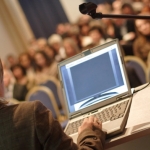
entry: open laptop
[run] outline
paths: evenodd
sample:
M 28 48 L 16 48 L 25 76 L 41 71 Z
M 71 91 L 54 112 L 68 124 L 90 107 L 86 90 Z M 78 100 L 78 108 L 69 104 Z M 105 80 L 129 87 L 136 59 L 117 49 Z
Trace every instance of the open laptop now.
M 123 131 L 127 120 L 130 105 L 131 101 L 131 95 L 132 95 L 127 76 L 124 62 L 120 47 L 117 39 L 116 39 L 103 45 L 84 51 L 77 55 L 59 63 L 58 66 L 59 74 L 66 107 L 69 121 L 65 129 L 65 133 L 72 137 L 75 143 L 77 141 L 78 133 L 78 128 L 83 122 L 84 118 L 88 117 L 92 115 L 96 116 L 102 123 L 102 129 L 107 132 L 108 137 L 119 133 Z

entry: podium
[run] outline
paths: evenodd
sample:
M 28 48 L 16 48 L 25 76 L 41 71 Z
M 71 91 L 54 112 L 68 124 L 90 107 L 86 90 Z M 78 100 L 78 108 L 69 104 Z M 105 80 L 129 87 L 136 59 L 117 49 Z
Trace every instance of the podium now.
M 149 121 L 142 124 L 138 124 L 131 127 L 125 128 L 124 132 L 118 135 L 107 140 L 106 139 L 105 150 L 125 150 L 129 149 L 134 150 L 142 150 L 140 149 L 149 150 L 150 148 L 150 123 Z M 146 88 L 149 88 L 148 90 L 150 91 L 150 86 L 149 86 L 144 89 L 143 89 L 141 93 L 138 93 L 141 97 L 142 95 L 140 94 L 144 94 L 143 96 L 144 99 L 144 95 L 146 96 L 146 94 L 150 95 L 148 92 L 147 94 Z M 147 85 L 145 84 L 136 88 L 135 87 L 135 91 L 141 89 Z M 135 97 L 137 93 L 136 93 L 133 96 L 131 107 L 132 110 L 132 105 L 134 101 L 135 104 L 136 99 Z M 149 103 L 150 99 L 147 97 L 145 100 L 145 102 Z M 147 119 L 150 120 L 150 118 Z M 132 119 L 131 117 L 130 119 Z M 140 119 L 142 119 L 141 117 Z

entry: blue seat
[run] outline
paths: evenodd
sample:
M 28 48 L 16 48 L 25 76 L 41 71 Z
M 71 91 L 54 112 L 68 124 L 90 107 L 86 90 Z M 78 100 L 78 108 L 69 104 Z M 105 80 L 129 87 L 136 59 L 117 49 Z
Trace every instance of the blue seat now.
M 126 56 L 125 58 L 126 64 L 134 69 L 136 73 L 142 84 L 144 84 L 148 82 L 147 79 L 148 79 L 147 76 L 147 70 L 146 66 L 143 61 L 139 58 L 135 56 Z
M 58 118 L 60 114 L 59 113 L 59 109 L 58 111 L 57 105 L 55 101 L 56 101 L 54 98 L 54 97 L 51 91 L 46 87 L 42 87 L 43 86 L 39 87 L 35 87 L 29 91 L 29 93 L 27 95 L 26 100 L 29 101 L 33 101 L 38 100 L 46 107 L 51 110 L 52 113 L 54 118 Z
M 54 96 L 59 109 L 61 110 L 62 108 L 61 100 L 60 100 L 58 92 L 58 85 L 57 87 L 56 82 L 50 79 L 46 81 L 45 82 L 40 84 L 40 85 L 48 87 L 53 93 Z
M 142 84 L 146 83 L 146 77 L 145 73 L 143 69 L 138 63 L 133 61 L 129 61 L 128 63 L 127 61 L 127 65 L 131 66 L 133 69 L 134 67 L 134 69 Z

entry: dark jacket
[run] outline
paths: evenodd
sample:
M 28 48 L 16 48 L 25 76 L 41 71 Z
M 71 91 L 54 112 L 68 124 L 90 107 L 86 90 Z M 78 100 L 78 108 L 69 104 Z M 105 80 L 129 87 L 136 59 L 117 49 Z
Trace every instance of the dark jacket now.
M 94 130 L 87 130 L 87 129 L 82 132 L 78 138 L 78 146 L 74 143 L 73 142 L 71 138 L 64 133 L 58 121 L 53 118 L 51 112 L 44 106 L 38 101 L 33 101 L 35 102 L 23 102 L 18 105 L 13 105 L 7 106 L 3 104 L 0 103 L 0 150 L 78 150 L 103 150 L 104 144 L 104 134 L 102 131 L 98 130 L 92 131 Z

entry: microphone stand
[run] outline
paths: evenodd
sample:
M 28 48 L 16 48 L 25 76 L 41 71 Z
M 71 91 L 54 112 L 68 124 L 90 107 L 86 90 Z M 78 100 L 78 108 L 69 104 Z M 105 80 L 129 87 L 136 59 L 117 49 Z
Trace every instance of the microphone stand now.
M 82 14 L 86 14 L 90 16 L 94 19 L 110 18 L 112 19 L 116 18 L 123 19 L 150 19 L 150 16 L 149 15 L 145 16 L 141 15 L 124 15 L 108 14 L 96 13 L 96 11 L 97 5 L 93 3 L 89 2 L 88 3 L 84 3 L 80 5 L 79 4 L 79 9 Z
M 123 15 L 109 14 L 96 13 L 91 15 L 89 14 L 93 19 L 111 18 L 112 19 L 116 18 L 123 19 L 150 19 L 150 16 L 135 15 Z

